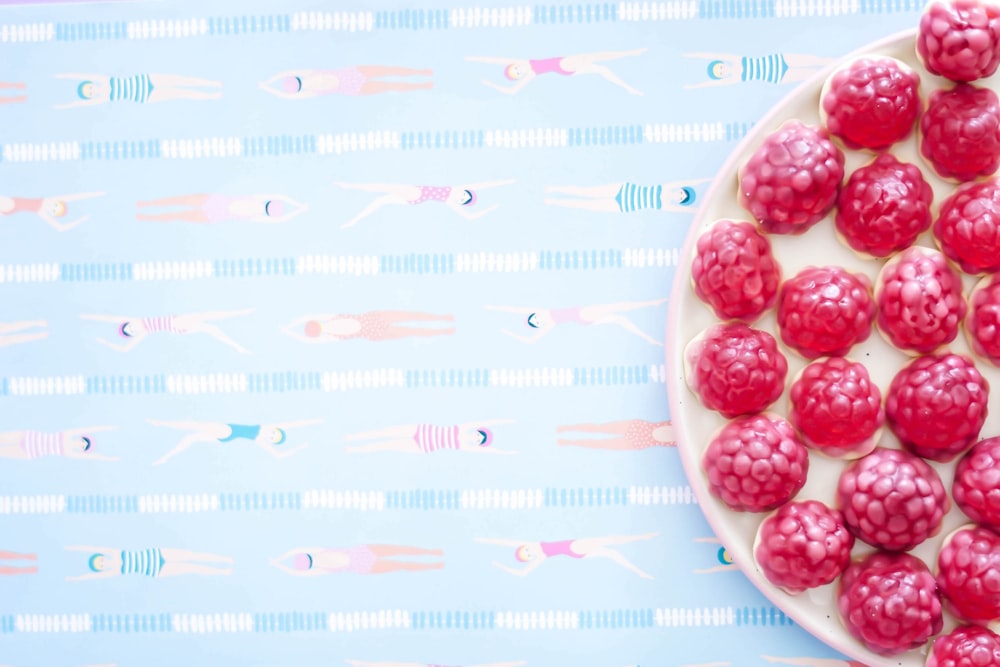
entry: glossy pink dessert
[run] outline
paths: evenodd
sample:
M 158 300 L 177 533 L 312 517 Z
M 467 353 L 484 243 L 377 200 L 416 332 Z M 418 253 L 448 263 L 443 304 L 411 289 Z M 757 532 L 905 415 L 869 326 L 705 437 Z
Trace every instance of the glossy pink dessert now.
M 1000 533 L 1000 437 L 995 436 L 983 440 L 975 444 L 959 461 L 955 468 L 952 492 L 956 504 L 972 521 Z
M 996 366 L 1000 366 L 1000 274 L 993 274 L 982 279 L 974 286 L 969 296 L 969 306 L 964 328 L 969 343 L 974 353 Z
M 983 623 L 1000 619 L 1000 536 L 987 528 L 971 525 L 957 529 L 945 539 L 938 556 L 938 584 L 949 611 L 965 621 Z
M 1000 270 L 1000 181 L 993 178 L 985 181 L 963 184 L 942 203 L 940 212 L 933 226 L 933 234 L 940 249 L 949 258 L 957 263 L 964 272 L 970 274 L 993 273 Z
M 926 7 L 920 19 L 916 46 L 919 58 L 929 72 L 960 82 L 971 82 L 995 73 L 1000 62 L 1000 9 L 996 5 L 976 0 L 934 1 Z
M 964 181 L 969 181 L 979 177 L 992 175 L 1000 166 L 1000 100 L 992 90 L 962 83 L 948 89 L 939 89 L 930 94 L 927 108 L 920 121 L 921 136 L 920 143 L 920 153 L 941 177 Z
M 813 359 L 822 356 L 840 356 L 845 354 L 856 344 L 864 341 L 870 336 L 875 315 L 875 305 L 869 280 L 865 275 L 852 273 L 839 266 L 807 267 L 785 282 L 779 291 L 777 313 L 777 322 L 780 336 L 783 342 L 807 358 Z
M 973 625 L 964 625 L 934 639 L 924 667 L 1000 667 L 1000 637 L 985 627 Z

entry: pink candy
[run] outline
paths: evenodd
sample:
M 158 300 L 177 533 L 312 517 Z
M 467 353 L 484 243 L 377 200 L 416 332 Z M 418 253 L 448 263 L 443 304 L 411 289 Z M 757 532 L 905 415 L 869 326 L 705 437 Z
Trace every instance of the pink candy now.
M 981 626 L 968 625 L 958 627 L 946 635 L 934 639 L 924 667 L 994 667 L 1000 665 L 1000 636 Z
M 947 538 L 938 555 L 938 585 L 950 611 L 966 621 L 984 623 L 1000 618 L 1000 536 L 986 528 L 974 526 L 966 526 L 954 532 Z
M 970 292 L 968 314 L 965 321 L 965 331 L 973 351 L 994 365 L 1000 365 L 1000 273 L 983 278 Z
M 993 174 L 1000 166 L 1000 100 L 992 90 L 965 84 L 957 84 L 953 88 L 933 91 L 929 98 L 928 106 L 920 122 L 921 133 L 920 150 L 921 154 L 941 177 L 965 181 Z
M 958 264 L 964 272 L 974 275 L 986 272 L 992 273 L 1000 270 L 1000 181 L 992 179 L 986 181 L 964 184 L 943 202 L 939 215 L 933 226 L 934 237 L 943 253 Z
M 777 321 L 782 341 L 807 358 L 844 355 L 856 344 L 869 338 L 875 314 L 875 307 L 868 278 L 862 274 L 853 274 L 839 267 L 808 267 L 783 284 L 779 293 Z
M 992 437 L 980 441 L 964 454 L 955 468 L 952 492 L 956 504 L 971 520 L 1000 533 L 1000 437 Z
M 969 82 L 994 74 L 1000 64 L 1000 8 L 988 3 L 974 0 L 953 0 L 949 2 L 934 2 L 927 7 L 920 20 L 917 41 L 917 53 L 927 70 L 955 81 Z

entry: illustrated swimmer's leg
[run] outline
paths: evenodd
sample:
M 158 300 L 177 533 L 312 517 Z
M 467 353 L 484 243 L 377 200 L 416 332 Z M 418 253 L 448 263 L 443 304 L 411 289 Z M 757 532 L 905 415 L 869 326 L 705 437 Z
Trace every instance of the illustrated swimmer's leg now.
M 209 222 L 208 216 L 200 209 L 154 214 L 136 213 L 136 219 L 140 221 L 165 222 L 183 222 L 204 223 Z
M 27 88 L 26 83 L 20 82 L 0 82 L 0 89 L 12 89 L 23 90 Z
M 633 572 L 642 578 L 652 580 L 654 577 L 639 568 L 621 554 L 616 551 L 607 549 L 589 554 L 589 557 L 600 558 L 606 558 L 611 560 L 623 567 Z
M 177 562 L 185 562 L 190 563 L 195 562 L 218 563 L 233 563 L 234 559 L 231 557 L 208 553 L 197 552 L 179 549 L 161 549 L 164 560 L 172 563 Z
M 47 326 L 47 322 L 43 320 L 39 320 L 37 321 L 20 321 L 16 322 L 0 323 L 0 335 L 5 334 L 17 333 L 26 329 L 37 328 L 43 328 Z
M 28 97 L 25 95 L 20 95 L 18 96 L 4 97 L 0 97 L 0 104 L 5 104 L 22 103 L 27 101 Z
M 557 432 L 574 432 L 593 433 L 616 434 L 625 434 L 628 430 L 630 423 L 629 421 L 616 421 L 616 422 L 597 424 L 584 424 L 566 425 L 557 427 Z
M 660 306 L 667 303 L 670 300 L 665 298 L 649 301 L 625 302 L 614 304 L 602 305 L 595 307 L 603 310 L 608 313 L 618 313 Z
M 138 201 L 136 205 L 139 207 L 170 207 L 174 206 L 189 207 L 201 207 L 209 199 L 211 195 L 203 194 L 192 194 L 190 195 L 184 195 L 168 197 L 153 200 L 143 201 Z
M 597 212 L 616 213 L 621 212 L 621 208 L 618 203 L 614 200 L 612 195 L 610 199 L 598 200 L 600 199 L 562 199 L 546 198 L 543 200 L 546 205 L 568 208 L 589 210 Z
M 156 87 L 222 87 L 223 85 L 221 81 L 200 78 L 166 74 L 150 74 L 150 79 L 154 86 L 154 93 Z
M 610 197 L 615 197 L 621 188 L 621 184 L 609 184 L 589 187 L 575 186 L 547 186 L 544 191 L 551 193 L 564 194 L 581 197 L 598 199 Z
M 19 441 L 15 444 L 8 444 L 0 442 L 0 458 L 15 459 L 26 459 L 27 455 Z
M 431 82 L 412 83 L 402 82 L 392 82 L 376 80 L 370 80 L 362 84 L 360 92 L 363 95 L 371 95 L 392 92 L 407 92 L 421 90 L 431 90 L 435 85 Z
M 616 438 L 588 439 L 558 439 L 557 444 L 561 446 L 573 446 L 594 449 L 621 450 L 621 451 L 635 449 L 627 438 L 621 437 Z
M 380 559 L 371 567 L 370 574 L 380 574 L 401 571 L 408 571 L 412 572 L 442 569 L 444 566 L 444 562 L 427 563 L 400 561 L 384 560 Z
M 0 347 L 4 347 L 12 345 L 25 343 L 40 340 L 48 337 L 48 331 L 42 332 L 0 336 Z
M 396 325 L 390 325 L 382 336 L 381 340 L 393 340 L 411 337 L 427 337 L 451 335 L 456 333 L 456 328 L 433 328 L 407 327 Z
M 439 549 L 430 549 L 398 545 L 387 545 L 376 544 L 367 546 L 369 550 L 378 557 L 387 557 L 411 555 L 443 556 L 443 550 Z
M 369 216 L 379 209 L 388 205 L 399 204 L 405 203 L 394 195 L 389 194 L 377 198 L 353 218 L 341 226 L 343 228 L 351 227 L 363 219 Z
M 250 315 L 254 313 L 256 309 L 254 308 L 250 308 L 234 311 L 219 311 L 194 314 L 202 322 L 221 320 Z
M 190 421 L 167 421 L 147 419 L 148 424 L 158 427 L 167 428 L 192 432 L 196 431 L 201 432 L 207 427 L 215 426 L 213 423 Z
M 345 451 L 353 453 L 388 452 L 413 453 L 420 453 L 421 451 L 417 444 L 412 438 L 393 440 L 389 440 L 367 444 L 347 447 Z
M 214 338 L 220 342 L 234 349 L 242 354 L 251 354 L 248 350 L 225 334 L 220 328 L 214 325 L 204 324 L 197 329 L 198 332 L 206 334 Z
M 169 562 L 164 564 L 159 573 L 159 577 L 164 577 L 184 575 L 192 575 L 223 576 L 232 574 L 232 568 L 221 568 L 204 565 L 188 563 L 179 563 Z
M 379 438 L 399 438 L 412 437 L 416 431 L 416 425 L 406 425 L 394 426 L 381 429 L 368 431 L 350 435 L 344 437 L 344 441 L 352 441 L 365 440 Z
M 592 62 L 600 62 L 619 59 L 627 57 L 633 57 L 641 55 L 649 50 L 646 48 L 641 48 L 627 51 L 619 51 L 599 52 L 591 54 L 587 56 Z
M 632 322 L 623 316 L 613 315 L 612 316 L 604 318 L 595 322 L 595 324 L 615 324 L 654 345 L 663 346 L 662 342 L 655 339 L 640 329 Z
M 833 62 L 834 58 L 805 54 L 783 54 L 784 59 L 789 68 L 821 68 Z
M 396 66 L 359 66 L 355 68 L 362 74 L 367 77 L 415 76 L 433 76 L 433 70 L 429 69 L 418 69 Z
M 149 95 L 148 101 L 151 103 L 163 101 L 178 100 L 200 100 L 221 99 L 224 93 L 220 92 L 209 92 L 196 90 L 165 88 L 155 88 Z
M 595 538 L 594 541 L 598 542 L 604 547 L 615 545 L 621 545 L 639 541 L 647 541 L 653 539 L 660 534 L 656 532 L 641 535 L 623 536 L 617 536 L 602 538 Z M 579 540 L 582 542 L 591 540 Z
M 37 561 L 37 555 L 35 554 L 14 552 L 10 551 L 4 551 L 0 550 L 0 560 L 24 560 Z
M 381 316 L 392 322 L 397 322 L 401 323 L 405 322 L 426 321 L 455 321 L 454 315 L 443 315 L 414 311 L 380 311 Z
M 206 443 L 211 442 L 215 439 L 206 436 L 200 433 L 194 433 L 185 437 L 169 452 L 153 463 L 154 466 L 161 465 L 170 459 L 188 449 L 196 443 Z
M 10 576 L 34 574 L 38 572 L 38 567 L 34 565 L 30 566 L 8 566 L 0 565 L 0 576 Z
M 590 73 L 599 75 L 607 81 L 621 88 L 634 95 L 643 95 L 643 93 L 625 82 L 607 67 L 600 65 L 593 65 L 583 73 Z

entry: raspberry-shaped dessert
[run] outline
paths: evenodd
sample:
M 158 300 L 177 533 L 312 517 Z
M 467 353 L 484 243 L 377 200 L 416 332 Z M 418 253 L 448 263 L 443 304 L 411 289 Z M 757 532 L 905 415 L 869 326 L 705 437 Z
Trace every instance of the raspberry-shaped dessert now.
M 930 94 L 927 108 L 920 121 L 921 136 L 920 145 L 921 154 L 941 177 L 965 181 L 993 174 L 1000 165 L 1000 101 L 992 90 L 962 83 L 946 90 L 937 90 Z
M 834 207 L 844 174 L 844 153 L 829 140 L 826 130 L 804 124 L 797 120 L 789 120 L 769 136 L 739 171 L 739 200 L 768 233 L 789 234 L 800 234 L 827 215 Z
M 913 131 L 921 106 L 919 92 L 920 78 L 907 64 L 893 58 L 876 56 L 857 58 L 834 72 L 827 80 L 821 93 L 821 117 L 830 133 L 841 139 L 848 148 L 859 149 L 883 150 L 904 139 Z
M 787 361 L 771 334 L 736 322 L 715 325 L 704 331 L 690 343 L 685 351 L 687 383 L 700 398 L 705 407 L 719 412 L 728 418 L 759 412 L 773 403 L 783 392 L 787 371 Z
M 808 589 L 828 584 L 834 581 L 850 563 L 854 537 L 845 527 L 841 513 L 815 500 L 789 502 L 762 521 L 757 533 L 754 548 L 755 559 L 767 580 L 791 594 L 796 594 Z
M 703 457 L 703 465 L 708 479 L 710 492 L 721 500 L 732 510 L 754 512 L 768 511 L 783 505 L 797 494 L 805 484 L 809 465 L 808 452 L 789 423 L 777 415 L 764 413 L 740 417 L 726 424 L 711 441 Z
M 920 458 L 905 451 L 878 447 L 871 454 L 848 465 L 841 474 L 837 489 L 837 503 L 844 515 L 846 525 L 856 537 L 868 544 L 889 551 L 907 551 L 939 532 L 944 515 L 950 508 L 950 501 L 939 474 Z
M 943 202 L 938 217 L 933 226 L 933 234 L 940 249 L 948 257 L 957 263 L 963 271 L 969 274 L 992 273 L 1000 270 L 1000 181 L 991 179 L 981 182 L 963 184 Z
M 987 416 L 988 383 L 968 357 L 951 352 L 915 358 L 895 375 L 886 394 L 885 412 L 890 430 L 897 436 L 904 447 L 919 456 L 939 462 L 948 462 L 967 449 L 976 441 Z
M 923 562 L 910 554 L 900 553 L 875 552 L 859 562 L 851 564 L 841 577 L 837 597 L 838 611 L 848 632 L 872 651 L 881 655 L 895 655 L 921 646 L 931 637 L 940 632 L 943 626 L 942 608 L 934 577 Z
M 837 231 L 848 245 L 857 252 L 879 258 L 886 257 L 913 244 L 919 235 L 930 227 L 932 222 L 930 207 L 934 193 L 917 165 L 901 162 L 886 152 L 853 172 L 839 194 L 835 222 Z
M 927 7 L 921 17 L 917 39 L 917 54 L 928 71 L 954 81 L 968 82 L 992 75 L 1000 63 L 1000 8 L 991 3 L 977 0 L 953 0 L 949 2 L 934 2 Z
M 985 627 L 973 625 L 959 626 L 948 634 L 940 636 L 934 639 L 924 667 L 1000 667 L 1000 637 Z
M 1000 366 L 1000 273 L 984 277 L 974 286 L 969 296 L 969 306 L 964 328 L 970 345 L 974 353 L 984 358 L 995 366 Z
M 853 274 L 840 267 L 807 267 L 783 284 L 778 295 L 777 323 L 782 341 L 808 359 L 814 359 L 823 356 L 838 356 L 846 354 L 855 344 L 862 342 L 869 337 L 876 311 L 869 279 L 862 274 Z
M 961 276 L 948 262 L 944 255 L 938 251 L 920 246 L 913 246 L 891 258 L 882 268 L 876 281 L 875 296 L 878 308 L 877 322 L 879 331 L 890 344 L 908 353 L 929 353 L 957 338 L 960 325 L 966 314 L 967 306 L 962 294 Z
M 952 492 L 956 505 L 974 522 L 1000 533 L 1000 437 L 991 437 L 978 442 L 961 458 L 955 468 Z
M 881 403 L 881 394 L 876 384 L 872 382 L 864 365 L 841 357 L 830 357 L 815 361 L 804 368 L 791 386 L 789 420 L 802 436 L 806 444 L 828 456 L 842 458 L 858 458 L 866 455 L 874 449 L 884 421 L 884 413 Z
M 737 319 L 750 322 L 756 319 L 775 304 L 781 279 L 780 268 L 773 254 L 770 243 L 751 222 L 720 219 L 698 238 L 692 266 L 692 281 L 697 296 L 710 306 L 719 319 Z
M 938 556 L 938 586 L 949 610 L 961 619 L 976 623 L 986 623 L 1000 619 L 1000 536 L 989 529 L 969 524 L 958 529 L 945 539 Z

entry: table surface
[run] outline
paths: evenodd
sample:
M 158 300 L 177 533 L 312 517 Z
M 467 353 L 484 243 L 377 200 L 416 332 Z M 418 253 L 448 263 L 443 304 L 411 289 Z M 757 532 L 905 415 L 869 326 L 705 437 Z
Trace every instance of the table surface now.
M 0 664 L 28 665 L 498 665 L 797 665 L 831 667 L 849 664 L 786 618 L 735 570 L 696 506 L 671 440 L 661 344 L 675 262 L 707 182 L 756 119 L 825 63 L 880 37 L 915 26 L 920 7 L 914 0 L 690 0 L 460 5 L 456 3 L 166 0 L 91 3 L 0 2 L 0 208 L 10 212 L 0 232 Z M 511 93 L 504 62 L 539 73 Z M 340 87 L 328 95 L 276 94 L 298 88 Z M 722 80 L 707 75 L 714 60 L 730 63 Z

